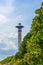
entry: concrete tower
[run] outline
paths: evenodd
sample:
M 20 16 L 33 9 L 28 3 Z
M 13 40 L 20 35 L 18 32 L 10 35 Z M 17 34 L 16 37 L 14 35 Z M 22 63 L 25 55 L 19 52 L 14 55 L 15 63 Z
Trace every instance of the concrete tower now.
M 18 28 L 18 48 L 19 48 L 22 38 L 22 28 L 23 28 L 25 27 L 21 25 L 21 24 L 20 22 L 18 26 L 15 27 Z

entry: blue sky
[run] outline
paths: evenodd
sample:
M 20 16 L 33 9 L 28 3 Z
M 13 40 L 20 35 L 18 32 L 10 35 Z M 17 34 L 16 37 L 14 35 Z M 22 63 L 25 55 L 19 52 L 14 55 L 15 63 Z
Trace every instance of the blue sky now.
M 1 60 L 8 56 L 13 55 L 17 52 L 18 48 L 17 49 L 18 42 L 17 37 L 18 33 L 17 35 L 17 29 L 14 27 L 19 24 L 17 23 L 22 23 L 23 26 L 24 24 L 23 35 L 22 33 L 23 37 L 25 36 L 27 32 L 29 32 L 32 21 L 32 19 L 35 15 L 35 13 L 34 13 L 36 9 L 38 9 L 40 6 L 42 1 L 43 3 L 43 0 L 0 0 L 0 60 Z

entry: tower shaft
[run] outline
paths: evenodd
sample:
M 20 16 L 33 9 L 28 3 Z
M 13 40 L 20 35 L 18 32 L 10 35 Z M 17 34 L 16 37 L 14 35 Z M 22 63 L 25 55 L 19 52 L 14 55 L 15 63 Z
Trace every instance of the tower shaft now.
M 20 32 L 18 29 L 18 47 L 20 47 L 20 44 L 22 40 L 22 29 Z

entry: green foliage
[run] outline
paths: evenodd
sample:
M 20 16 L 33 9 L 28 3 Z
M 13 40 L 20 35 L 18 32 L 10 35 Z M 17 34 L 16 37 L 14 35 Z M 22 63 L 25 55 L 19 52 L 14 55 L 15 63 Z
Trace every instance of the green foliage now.
M 15 57 L 13 56 L 11 56 L 6 58 L 0 62 L 1 64 L 5 64 L 10 62 L 14 62 L 15 61 Z

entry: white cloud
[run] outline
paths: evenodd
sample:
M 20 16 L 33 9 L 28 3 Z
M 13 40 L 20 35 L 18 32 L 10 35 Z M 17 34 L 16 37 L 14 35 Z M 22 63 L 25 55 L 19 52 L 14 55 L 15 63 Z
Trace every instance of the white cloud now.
M 8 38 L 17 38 L 18 33 L 17 35 L 17 33 L 13 34 L 15 33 L 10 33 L 9 35 L 8 33 Z
M 7 14 L 12 13 L 14 9 L 13 4 L 12 4 L 14 0 L 3 0 L 6 2 L 4 3 L 5 2 L 1 3 L 4 4 L 0 6 L 0 13 L 3 14 Z
M 7 33 L 0 32 L 0 40 L 6 38 L 17 38 L 17 35 L 19 34 L 15 33 L 11 33 L 7 34 Z
M 14 5 L 13 5 L 13 1 L 15 1 L 15 0 L 4 0 L 4 2 L 3 3 L 1 3 L 2 5 L 0 6 L 0 21 L 1 21 L 1 23 L 4 23 L 8 21 L 9 18 L 9 21 L 11 22 L 11 21 L 14 21 L 16 23 L 22 22 L 24 19 L 23 15 L 18 15 L 15 17 L 14 18 L 10 18 L 11 17 L 7 18 L 7 16 L 10 16 L 10 14 L 12 14 L 14 10 L 15 11 L 15 10 L 17 7 L 15 6 L 15 2 L 14 2 Z M 5 3 L 4 3 L 5 2 Z M 14 12 L 15 13 L 15 12 Z M 3 20 L 4 19 L 4 20 Z
M 17 39 L 17 34 L 14 35 L 13 33 L 8 34 L 4 33 L 0 33 L 0 43 L 5 45 L 4 49 L 2 46 L 0 49 L 5 50 L 10 50 L 15 49 L 13 50 L 17 49 L 16 43 L 13 41 L 8 39 L 10 38 L 11 38 L 11 37 L 15 39 L 16 37 Z
M 0 14 L 0 24 L 2 24 L 8 21 L 7 17 L 3 15 Z
M 15 8 L 15 5 L 13 8 L 13 1 L 15 0 L 6 0 L 2 1 L 2 2 L 0 6 L 0 24 L 3 24 L 12 20 L 9 18 L 7 18 L 7 14 L 9 16 L 11 14 L 12 14 Z M 17 34 L 12 33 L 8 33 L 10 34 L 0 32 L 0 43 L 4 44 L 5 45 L 4 49 L 2 46 L 0 49 L 5 50 L 17 49 L 15 42 L 14 43 L 11 39 L 10 41 L 9 38 L 15 38 L 13 39 L 17 38 Z
M 14 50 L 12 49 L 16 50 L 17 48 L 15 43 L 7 39 L 3 40 L 3 41 L 6 46 L 3 48 L 0 49 L 8 51 L 6 50 L 10 51 L 8 50 Z
M 23 20 L 23 15 L 18 15 L 16 18 L 17 21 L 22 20 Z
M 13 1 L 15 0 L 4 0 L 1 2 L 0 9 L 0 24 L 2 24 L 9 21 L 11 20 L 6 16 L 8 16 L 13 13 L 14 9 L 15 11 L 15 5 L 13 8 Z M 8 19 L 9 19 L 9 20 L 8 21 Z
M 20 15 L 15 16 L 17 17 L 13 17 L 11 21 L 14 21 L 12 22 L 15 26 L 16 25 L 21 22 L 21 23 L 25 22 L 23 21 L 26 20 L 26 16 L 24 16 L 20 14 Z

